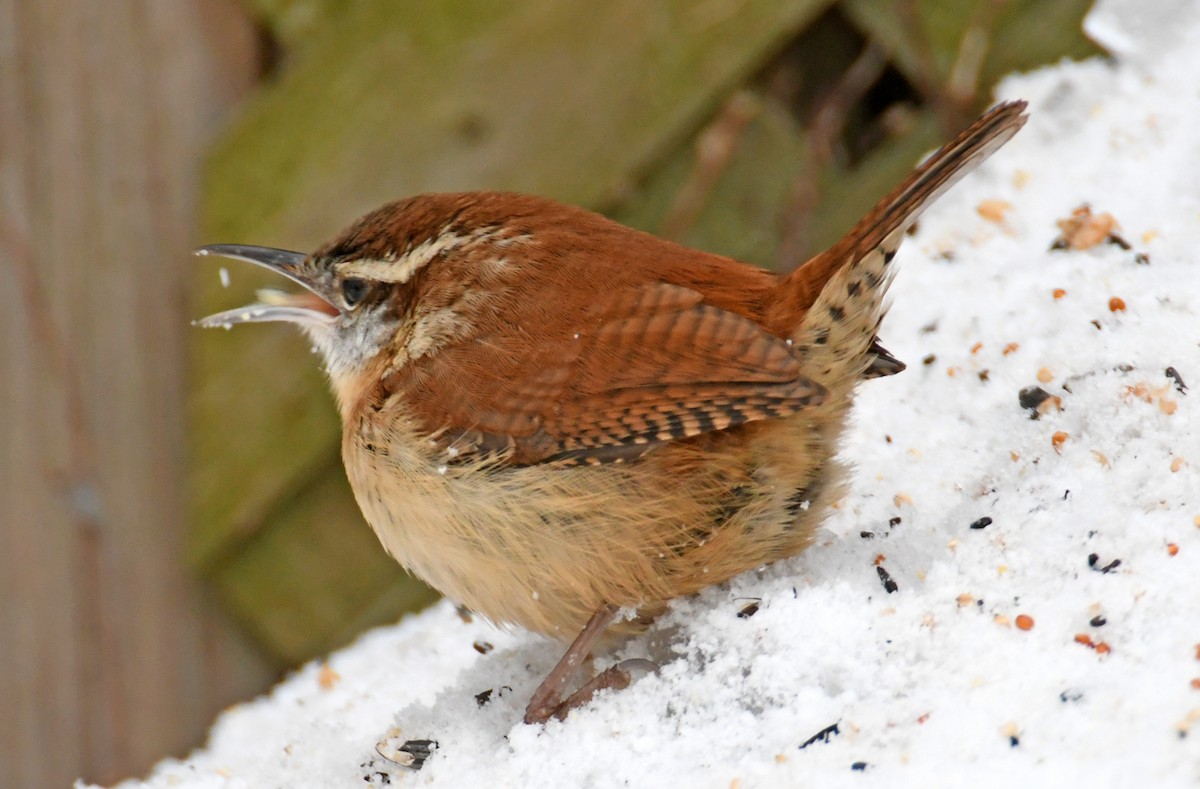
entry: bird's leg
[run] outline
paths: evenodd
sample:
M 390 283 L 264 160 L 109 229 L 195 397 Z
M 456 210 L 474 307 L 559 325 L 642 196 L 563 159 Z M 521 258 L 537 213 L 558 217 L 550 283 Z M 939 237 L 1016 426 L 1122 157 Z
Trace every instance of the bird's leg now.
M 616 668 L 624 677 L 623 687 L 629 683 L 629 675 L 619 671 L 619 666 L 614 666 L 600 674 L 564 701 L 564 691 L 569 680 L 587 657 L 598 638 L 602 635 L 617 613 L 617 606 L 603 605 L 591 618 L 546 678 L 534 693 L 527 707 L 524 720 L 527 724 L 544 723 L 552 717 L 564 718 L 569 710 L 588 701 L 595 691 L 603 687 L 616 687 L 620 681 L 612 673 Z
M 631 672 L 637 670 L 655 672 L 659 666 L 648 659 L 627 659 L 611 666 L 594 677 L 583 685 L 558 706 L 553 713 L 553 717 L 563 721 L 570 710 L 588 703 L 597 691 L 605 689 L 621 690 L 629 686 L 631 679 Z

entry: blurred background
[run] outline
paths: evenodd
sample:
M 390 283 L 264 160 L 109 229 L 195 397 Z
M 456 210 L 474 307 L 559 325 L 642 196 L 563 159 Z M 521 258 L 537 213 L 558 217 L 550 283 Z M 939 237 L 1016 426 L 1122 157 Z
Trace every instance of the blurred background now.
M 188 325 L 194 317 L 245 303 L 265 280 L 245 266 L 231 266 L 232 287 L 222 288 L 218 262 L 194 260 L 188 250 L 201 243 L 239 242 L 306 250 L 383 201 L 422 191 L 497 188 L 534 192 L 600 210 L 621 221 L 705 249 L 786 270 L 833 241 L 931 149 L 988 105 L 994 80 L 1013 70 L 1097 52 L 1078 30 L 1088 0 L 611 0 L 605 3 L 493 0 L 382 2 L 359 0 L 0 0 L 0 482 L 0 787 L 64 786 L 78 776 L 103 783 L 146 771 L 157 759 L 196 747 L 219 709 L 263 691 L 289 669 L 436 599 L 385 556 L 351 500 L 338 455 L 339 425 L 316 362 L 299 333 L 277 325 L 206 333 Z

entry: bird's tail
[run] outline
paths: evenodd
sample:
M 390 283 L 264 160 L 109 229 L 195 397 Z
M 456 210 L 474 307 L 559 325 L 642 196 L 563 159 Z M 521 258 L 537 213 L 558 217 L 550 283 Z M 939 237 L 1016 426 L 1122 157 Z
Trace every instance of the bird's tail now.
M 807 373 L 832 390 L 848 388 L 864 375 L 884 375 L 904 367 L 877 344 L 876 332 L 883 315 L 883 301 L 890 279 L 889 265 L 906 232 L 924 208 L 1009 140 L 1026 121 L 1024 101 L 998 104 L 924 162 L 831 248 L 812 258 L 777 284 L 767 312 L 767 324 L 786 329 L 806 360 Z

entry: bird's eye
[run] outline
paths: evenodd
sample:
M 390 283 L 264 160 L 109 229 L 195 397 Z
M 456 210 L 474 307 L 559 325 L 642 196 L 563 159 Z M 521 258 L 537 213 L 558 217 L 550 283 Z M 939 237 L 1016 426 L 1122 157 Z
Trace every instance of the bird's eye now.
M 342 281 L 342 293 L 345 304 L 349 307 L 353 307 L 363 299 L 367 293 L 369 286 L 365 280 L 354 278 L 348 278 Z

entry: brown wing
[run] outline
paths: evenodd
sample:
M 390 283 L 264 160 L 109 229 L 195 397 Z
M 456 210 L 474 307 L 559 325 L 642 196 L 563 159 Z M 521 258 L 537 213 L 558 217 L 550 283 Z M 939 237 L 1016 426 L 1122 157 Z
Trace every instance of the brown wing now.
M 594 300 L 568 331 L 533 342 L 520 326 L 506 324 L 408 364 L 391 388 L 403 391 L 405 403 L 454 458 L 481 451 L 511 450 L 511 463 L 526 464 L 548 461 L 609 462 L 635 458 L 656 445 L 757 420 L 787 415 L 821 401 L 825 390 L 800 374 L 800 364 L 788 343 L 766 332 L 749 319 L 704 302 L 702 294 L 685 287 L 661 283 L 625 288 Z

